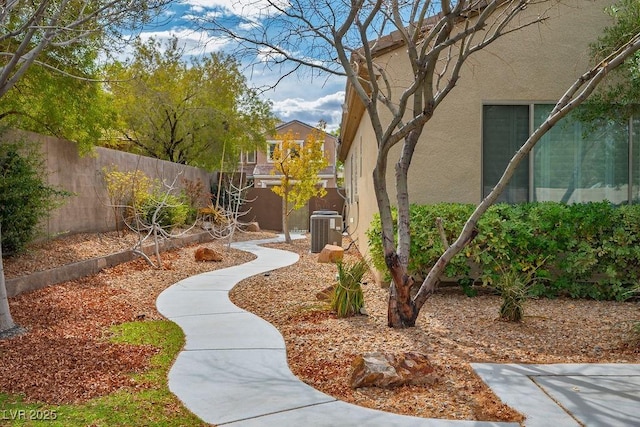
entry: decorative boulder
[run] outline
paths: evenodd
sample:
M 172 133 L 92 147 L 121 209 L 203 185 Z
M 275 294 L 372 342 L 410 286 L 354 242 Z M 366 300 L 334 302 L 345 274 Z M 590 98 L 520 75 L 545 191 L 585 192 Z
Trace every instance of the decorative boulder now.
M 204 247 L 199 247 L 195 253 L 195 261 L 210 261 L 219 262 L 223 260 L 222 254 L 212 249 Z
M 258 222 L 251 222 L 244 225 L 244 231 L 249 232 L 260 232 L 261 230 Z
M 343 259 L 344 249 L 340 246 L 326 244 L 318 256 L 318 263 L 335 263 Z
M 316 294 L 316 298 L 321 301 L 330 301 L 335 291 L 335 285 L 331 285 Z
M 390 388 L 405 385 L 433 385 L 437 380 L 434 370 L 426 355 L 415 352 L 394 353 L 380 352 L 374 352 L 356 357 L 352 364 L 351 387 L 355 389 L 359 387 L 373 387 Z

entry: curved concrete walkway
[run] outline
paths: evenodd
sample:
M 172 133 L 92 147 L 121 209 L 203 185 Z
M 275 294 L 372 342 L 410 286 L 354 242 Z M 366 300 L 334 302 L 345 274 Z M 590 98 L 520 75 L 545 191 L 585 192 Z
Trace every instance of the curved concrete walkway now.
M 517 426 L 517 424 L 438 420 L 404 416 L 369 409 L 345 403 L 318 391 L 302 382 L 292 374 L 287 365 L 284 340 L 275 327 L 258 317 L 235 306 L 228 298 L 228 293 L 240 280 L 293 264 L 298 260 L 298 254 L 259 246 L 261 244 L 283 240 L 279 238 L 257 241 L 233 243 L 234 248 L 250 252 L 258 256 L 255 260 L 242 265 L 201 274 L 182 280 L 161 293 L 157 300 L 157 307 L 162 314 L 179 325 L 185 332 L 186 344 L 169 373 L 169 388 L 190 410 L 207 423 L 235 426 L 353 426 L 357 425 L 378 426 Z
M 290 252 L 262 247 L 258 245 L 281 240 L 280 239 L 233 243 L 234 248 L 254 253 L 258 258 L 246 264 L 193 276 L 177 283 L 160 294 L 156 305 L 162 314 L 179 325 L 185 332 L 186 344 L 169 373 L 169 388 L 190 410 L 207 423 L 234 426 L 320 427 L 353 426 L 431 426 L 435 427 L 498 426 L 519 426 L 515 423 L 500 423 L 431 419 L 403 416 L 369 409 L 345 403 L 311 388 L 293 375 L 287 365 L 285 344 L 281 335 L 271 324 L 231 303 L 227 295 L 235 284 L 248 277 L 290 265 L 298 261 L 298 255 Z M 503 401 L 525 414 L 527 427 L 568 426 L 640 426 L 640 365 L 526 365 L 472 364 L 473 368 Z

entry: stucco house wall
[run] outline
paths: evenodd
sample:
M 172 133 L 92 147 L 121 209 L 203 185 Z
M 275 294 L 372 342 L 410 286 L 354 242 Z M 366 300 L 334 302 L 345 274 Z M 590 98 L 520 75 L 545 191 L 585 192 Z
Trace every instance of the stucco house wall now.
M 426 126 L 415 153 L 409 175 L 409 194 L 411 203 L 459 202 L 478 203 L 482 197 L 482 124 L 483 104 L 554 103 L 579 76 L 588 69 L 588 46 L 612 20 L 604 12 L 604 8 L 614 2 L 603 0 L 571 0 L 530 5 L 524 13 L 535 16 L 545 10 L 549 19 L 538 25 L 534 25 L 505 36 L 470 58 L 464 66 L 457 86 L 437 109 L 433 117 Z M 343 116 L 341 142 L 338 155 L 345 165 L 344 177 L 347 196 L 347 214 L 345 220 L 361 251 L 366 254 L 368 250 L 366 231 L 377 209 L 371 176 L 377 154 L 375 138 L 368 116 L 353 99 L 347 86 L 347 109 Z M 400 90 L 411 81 L 410 68 L 396 49 L 378 58 Z M 400 147 L 398 146 L 390 153 L 388 181 L 391 199 L 395 198 L 393 169 Z M 383 116 L 383 122 L 390 118 Z

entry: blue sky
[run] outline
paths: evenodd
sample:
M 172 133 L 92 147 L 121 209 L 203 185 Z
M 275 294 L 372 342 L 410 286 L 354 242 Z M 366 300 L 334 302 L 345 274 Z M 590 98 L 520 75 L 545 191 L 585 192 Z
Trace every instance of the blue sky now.
M 327 130 L 333 130 L 339 127 L 344 99 L 345 79 L 333 76 L 318 77 L 312 78 L 307 73 L 288 76 L 278 84 L 276 88 L 263 92 L 263 97 L 272 101 L 274 113 L 283 121 L 298 120 L 314 126 L 322 119 L 327 123 Z M 260 17 L 252 14 L 252 10 L 241 9 L 239 0 L 183 0 L 177 2 L 158 20 L 157 24 L 147 26 L 140 35 L 143 40 L 153 37 L 161 41 L 176 35 L 184 45 L 186 52 L 193 55 L 200 55 L 215 51 L 229 51 L 232 47 L 228 43 L 216 38 L 205 32 L 194 29 L 190 22 L 190 18 L 203 16 L 209 13 L 222 13 L 226 15 L 239 17 L 249 23 L 259 21 Z M 260 67 L 243 69 L 250 87 L 262 88 L 271 86 L 281 78 L 280 73 L 267 72 Z

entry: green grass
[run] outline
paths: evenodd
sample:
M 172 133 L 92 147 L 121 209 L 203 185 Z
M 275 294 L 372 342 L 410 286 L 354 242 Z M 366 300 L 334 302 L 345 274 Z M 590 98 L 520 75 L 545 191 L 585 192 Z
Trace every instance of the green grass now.
M 27 404 L 22 401 L 20 396 L 0 394 L 0 426 L 32 426 L 36 425 L 57 426 L 192 426 L 207 425 L 186 409 L 168 389 L 167 382 L 167 373 L 184 342 L 184 334 L 177 325 L 169 321 L 147 321 L 125 323 L 112 328 L 112 342 L 140 345 L 153 345 L 161 350 L 153 357 L 149 369 L 145 372 L 135 376 L 139 381 L 151 385 L 145 390 L 123 390 L 77 405 L 59 405 Z

